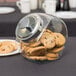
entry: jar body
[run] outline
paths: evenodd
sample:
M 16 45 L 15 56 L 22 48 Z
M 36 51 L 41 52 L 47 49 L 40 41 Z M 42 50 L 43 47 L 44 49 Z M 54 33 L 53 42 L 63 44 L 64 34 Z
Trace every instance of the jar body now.
M 40 17 L 42 21 L 41 25 L 42 30 L 41 31 L 39 26 L 38 29 L 36 33 L 31 37 L 25 40 L 24 38 L 24 40 L 20 40 L 21 46 L 21 48 L 22 52 L 21 52 L 24 57 L 30 60 L 39 61 L 44 61 L 46 60 L 51 61 L 59 59 L 62 55 L 63 49 L 65 48 L 65 44 L 67 40 L 68 34 L 67 28 L 65 23 L 60 19 L 54 16 L 45 14 L 43 13 L 37 13 Z

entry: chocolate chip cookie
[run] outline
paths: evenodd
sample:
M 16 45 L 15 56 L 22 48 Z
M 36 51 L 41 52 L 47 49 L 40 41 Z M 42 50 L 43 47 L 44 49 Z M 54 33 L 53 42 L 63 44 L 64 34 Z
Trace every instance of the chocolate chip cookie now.
M 45 55 L 47 52 L 46 48 L 44 46 L 40 46 L 38 47 L 33 47 L 35 48 L 29 47 L 25 47 L 25 50 L 28 50 L 24 52 L 26 52 L 27 55 L 39 56 L 40 55 Z
M 51 50 L 50 48 L 48 51 L 49 52 L 54 53 L 58 53 L 64 49 L 64 46 L 60 47 L 56 47 Z
M 65 37 L 60 33 L 53 33 L 52 35 L 55 39 L 56 46 L 58 46 L 59 47 L 64 45 L 66 41 Z
M 49 33 L 48 32 L 44 32 L 41 38 L 40 39 L 41 42 L 46 48 L 51 49 L 54 47 L 55 47 L 55 40 L 53 36 Z

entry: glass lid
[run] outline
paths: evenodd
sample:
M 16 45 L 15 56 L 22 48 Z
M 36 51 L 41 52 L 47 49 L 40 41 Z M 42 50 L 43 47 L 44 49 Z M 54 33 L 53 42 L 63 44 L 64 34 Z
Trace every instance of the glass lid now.
M 23 39 L 28 39 L 29 38 L 33 36 L 31 35 L 34 35 L 37 31 L 41 22 L 40 17 L 36 14 L 31 14 L 29 15 L 28 15 L 21 19 L 17 26 L 16 31 L 16 37 L 18 37 L 18 39 L 25 40 Z

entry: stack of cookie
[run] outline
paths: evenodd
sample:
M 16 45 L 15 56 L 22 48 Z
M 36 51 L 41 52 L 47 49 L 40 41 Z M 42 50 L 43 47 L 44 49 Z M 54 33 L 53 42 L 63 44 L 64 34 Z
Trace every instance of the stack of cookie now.
M 62 51 L 64 47 L 64 45 L 66 41 L 65 37 L 60 33 L 53 32 L 47 29 L 46 29 L 42 35 L 39 41 L 38 41 L 35 39 L 31 40 L 27 43 L 23 42 L 21 42 L 21 46 L 22 52 L 24 56 L 25 57 L 29 59 L 36 60 L 55 60 L 59 58 L 59 54 L 61 50 Z

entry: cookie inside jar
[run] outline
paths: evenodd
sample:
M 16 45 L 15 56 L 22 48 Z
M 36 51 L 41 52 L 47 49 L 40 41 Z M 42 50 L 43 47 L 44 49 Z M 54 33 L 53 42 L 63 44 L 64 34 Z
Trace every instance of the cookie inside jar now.
M 57 33 L 52 31 L 48 29 L 46 29 L 43 33 L 39 40 L 38 41 L 35 39 L 33 39 L 28 42 L 27 43 L 22 41 L 21 43 L 21 47 L 22 51 L 24 57 L 29 59 L 36 60 L 49 60 L 49 61 L 58 59 L 60 55 L 60 53 L 64 48 L 65 42 L 66 44 L 66 39 L 61 33 Z

